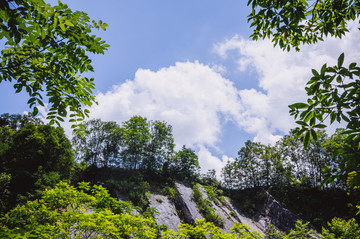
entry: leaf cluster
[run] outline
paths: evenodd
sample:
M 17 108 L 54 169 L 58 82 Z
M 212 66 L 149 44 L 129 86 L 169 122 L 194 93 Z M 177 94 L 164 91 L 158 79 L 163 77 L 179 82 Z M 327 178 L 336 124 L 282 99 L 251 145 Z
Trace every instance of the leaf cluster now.
M 51 124 L 62 122 L 70 110 L 70 122 L 74 123 L 74 131 L 81 133 L 84 127 L 80 124 L 76 126 L 76 122 L 83 120 L 90 112 L 82 106 L 91 106 L 95 101 L 95 97 L 92 92 L 94 88 L 94 79 L 80 76 L 85 72 L 94 71 L 88 53 L 103 53 L 109 46 L 100 38 L 91 34 L 93 29 L 106 29 L 107 25 L 101 21 L 97 22 L 91 20 L 86 13 L 78 11 L 73 12 L 67 5 L 60 2 L 55 6 L 46 3 L 42 0 L 9 0 L 2 2 L 0 9 L 0 39 L 5 39 L 5 47 L 1 50 L 0 67 L 0 82 L 5 81 L 13 82 L 16 93 L 26 91 L 29 97 L 28 104 L 32 109 L 35 116 L 38 112 L 38 105 L 45 107 L 45 98 L 48 99 L 49 112 L 47 117 Z
M 248 17 L 248 21 L 254 29 L 251 38 L 254 40 L 271 38 L 275 46 L 278 45 L 281 49 L 289 51 L 293 46 L 298 51 L 301 44 L 312 44 L 323 40 L 324 36 L 333 36 L 341 38 L 349 31 L 345 23 L 349 20 L 355 20 L 359 15 L 360 5 L 358 0 L 348 0 L 344 1 L 334 0 L 329 1 L 321 0 L 312 1 L 304 0 L 287 1 L 285 0 L 271 0 L 265 1 L 253 0 L 249 0 L 247 5 L 250 5 L 252 10 Z
M 360 68 L 356 63 L 352 63 L 347 67 L 343 67 L 344 57 L 344 53 L 339 56 L 337 65 L 329 68 L 325 63 L 319 72 L 313 69 L 313 77 L 308 81 L 306 90 L 309 97 L 306 103 L 298 103 L 290 105 L 290 114 L 299 119 L 296 123 L 302 127 L 298 132 L 299 135 L 304 133 L 304 145 L 308 147 L 311 136 L 315 141 L 317 137 L 315 130 L 325 128 L 325 119 L 329 117 L 331 125 L 334 121 L 347 123 L 346 129 L 343 133 L 347 135 L 347 139 L 356 143 L 360 143 Z

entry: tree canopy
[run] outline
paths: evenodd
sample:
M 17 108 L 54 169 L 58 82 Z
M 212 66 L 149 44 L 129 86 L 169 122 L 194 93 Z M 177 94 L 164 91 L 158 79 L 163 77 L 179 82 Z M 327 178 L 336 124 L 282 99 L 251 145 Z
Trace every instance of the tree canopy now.
M 84 119 L 90 112 L 82 106 L 90 106 L 96 101 L 92 91 L 94 87 L 94 79 L 82 76 L 83 72 L 94 71 L 88 53 L 103 53 L 109 46 L 100 38 L 92 34 L 92 29 L 101 29 L 106 30 L 107 24 L 100 21 L 92 21 L 86 13 L 78 11 L 72 11 L 67 5 L 60 2 L 54 7 L 42 0 L 7 0 L 0 3 L 0 40 L 5 40 L 5 47 L 1 50 L 0 71 L 0 82 L 5 81 L 13 82 L 16 93 L 24 90 L 28 93 L 29 99 L 27 103 L 36 116 L 38 110 L 37 105 L 44 106 L 48 102 L 49 110 L 47 117 L 52 124 L 62 122 L 70 110 L 70 121 L 74 123 L 73 128 L 80 133 L 83 129 L 82 125 L 74 124 Z
M 61 180 L 71 180 L 74 172 L 75 164 L 74 155 L 71 143 L 60 126 L 56 128 L 45 124 L 38 119 L 29 116 L 11 115 L 3 114 L 0 118 L 0 180 L 4 186 L 0 190 L 0 194 L 4 194 L 0 201 L 0 214 L 18 203 L 37 197 L 42 190 L 48 186 L 53 186 Z

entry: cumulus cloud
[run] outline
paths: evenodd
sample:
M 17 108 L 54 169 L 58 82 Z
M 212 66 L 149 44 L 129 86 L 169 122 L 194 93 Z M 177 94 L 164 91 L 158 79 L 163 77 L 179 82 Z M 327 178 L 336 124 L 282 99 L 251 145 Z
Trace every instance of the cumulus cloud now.
M 225 155 L 222 156 L 221 160 L 217 157 L 213 155 L 212 154 L 206 147 L 200 146 L 200 148 L 198 152 L 198 156 L 199 162 L 201 166 L 201 173 L 204 174 L 208 172 L 209 170 L 214 169 L 216 170 L 216 175 L 217 179 L 221 179 L 221 170 L 227 163 L 228 162 L 234 161 L 234 159 Z
M 341 39 L 328 38 L 323 42 L 314 45 L 306 46 L 302 46 L 300 52 L 285 52 L 276 47 L 274 48 L 270 40 L 263 40 L 255 41 L 247 40 L 237 35 L 230 39 L 215 45 L 214 48 L 218 55 L 225 59 L 232 53 L 237 60 L 238 70 L 243 71 L 251 71 L 256 77 L 258 84 L 258 89 L 241 89 L 239 93 L 242 107 L 240 117 L 237 121 L 238 125 L 250 134 L 255 135 L 254 140 L 264 143 L 273 143 L 281 137 L 277 132 L 286 133 L 290 129 L 295 126 L 293 118 L 289 116 L 289 112 L 288 105 L 297 102 L 302 102 L 306 100 L 306 93 L 304 89 L 306 82 L 311 78 L 311 68 L 320 69 L 323 64 L 335 65 L 338 57 L 342 52 L 345 52 L 347 62 L 356 61 L 360 58 L 360 35 L 357 22 L 350 23 L 350 33 L 345 37 Z
M 174 133 L 174 137 L 179 147 L 184 144 L 191 147 L 201 145 L 205 145 L 211 147 L 215 147 L 222 130 L 221 118 L 225 118 L 232 119 L 233 115 L 237 115 L 241 107 L 238 100 L 238 92 L 231 81 L 224 78 L 213 69 L 198 62 L 183 62 L 157 71 L 153 71 L 146 69 L 138 69 L 133 80 L 128 80 L 124 83 L 113 86 L 112 90 L 105 93 L 101 93 L 97 96 L 98 106 L 91 107 L 91 117 L 106 120 L 115 120 L 119 123 L 129 119 L 132 115 L 140 115 L 152 120 L 163 120 L 173 126 Z

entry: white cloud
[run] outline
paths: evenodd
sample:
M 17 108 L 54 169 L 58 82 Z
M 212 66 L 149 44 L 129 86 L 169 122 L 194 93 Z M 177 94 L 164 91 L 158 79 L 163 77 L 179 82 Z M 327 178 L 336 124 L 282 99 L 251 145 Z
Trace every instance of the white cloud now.
M 205 174 L 206 172 L 207 174 L 208 170 L 215 169 L 216 173 L 217 179 L 221 180 L 221 169 L 226 165 L 228 161 L 234 161 L 234 159 L 225 155 L 223 155 L 221 160 L 217 157 L 211 154 L 211 153 L 206 147 L 200 146 L 200 148 L 198 152 L 198 157 L 201 168 L 201 173 Z
M 255 135 L 254 140 L 264 143 L 273 143 L 281 137 L 276 132 L 286 133 L 295 126 L 293 118 L 289 116 L 289 112 L 288 105 L 297 102 L 304 102 L 306 99 L 306 93 L 304 89 L 306 82 L 311 78 L 311 68 L 320 69 L 323 64 L 335 65 L 339 55 L 344 51 L 347 63 L 360 59 L 360 33 L 358 29 L 358 22 L 349 23 L 351 30 L 347 35 L 341 39 L 328 38 L 323 42 L 314 45 L 306 46 L 302 46 L 300 52 L 285 52 L 276 47 L 274 48 L 270 40 L 260 40 L 256 42 L 244 39 L 236 35 L 231 39 L 225 41 L 214 46 L 215 51 L 223 58 L 227 58 L 229 54 L 234 54 L 237 59 L 237 63 L 239 71 L 252 71 L 257 77 L 258 85 L 259 89 L 244 89 L 240 90 L 241 103 L 242 107 L 240 117 L 237 121 L 239 127 L 252 134 Z
M 175 140 L 179 147 L 184 144 L 191 147 L 201 145 L 205 145 L 211 147 L 215 147 L 221 134 L 221 116 L 228 118 L 238 114 L 240 107 L 237 89 L 233 86 L 232 82 L 222 77 L 221 75 L 211 68 L 198 62 L 183 62 L 167 68 L 163 68 L 155 72 L 150 70 L 140 69 L 137 71 L 133 80 L 128 80 L 124 83 L 114 86 L 112 90 L 105 93 L 100 93 L 97 97 L 99 105 L 91 108 L 91 118 L 100 118 L 104 120 L 114 120 L 120 123 L 127 120 L 134 115 L 140 115 L 152 120 L 163 120 L 173 126 Z

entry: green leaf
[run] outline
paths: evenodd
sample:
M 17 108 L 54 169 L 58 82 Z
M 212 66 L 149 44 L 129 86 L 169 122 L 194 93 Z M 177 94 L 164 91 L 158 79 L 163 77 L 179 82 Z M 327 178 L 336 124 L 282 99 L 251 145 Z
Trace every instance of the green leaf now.
M 314 118 L 314 112 L 309 112 L 304 118 L 304 122 L 308 122 L 312 119 Z
M 70 21 L 66 20 L 65 23 L 67 26 L 74 27 L 74 26 Z
M 55 13 L 54 18 L 53 28 L 56 28 L 57 26 L 58 20 L 57 15 L 58 17 L 58 13 Z
M 33 116 L 36 116 L 38 113 L 38 109 L 39 108 L 35 107 L 34 106 L 33 113 L 32 112 Z
M 307 148 L 309 146 L 310 138 L 310 131 L 307 131 L 305 135 L 303 143 L 305 148 Z
M 61 29 L 64 33 L 66 30 L 65 25 L 63 24 L 64 23 L 60 21 L 60 22 L 59 24 Z
M 308 124 L 306 122 L 302 121 L 296 121 L 296 123 L 303 126 L 308 127 Z
M 356 67 L 356 63 L 354 62 L 349 65 L 349 69 L 354 69 Z
M 327 69 L 327 64 L 324 64 L 321 69 L 321 75 L 324 75 Z
M 323 124 L 318 124 L 313 127 L 315 128 L 321 128 L 319 129 L 323 128 L 326 128 L 327 126 Z
M 101 27 L 105 32 L 106 30 L 106 29 L 108 26 L 109 25 L 105 23 L 101 25 Z
M 343 53 L 339 56 L 338 61 L 338 65 L 337 63 L 338 67 L 338 68 L 342 67 L 344 60 L 344 53 Z
M 312 72 L 314 76 L 319 76 L 319 73 L 314 69 L 312 69 Z
M 303 103 L 296 103 L 291 105 L 288 107 L 293 108 L 302 109 L 310 107 L 308 106 L 310 105 Z
M 317 140 L 317 138 L 318 138 L 315 130 L 313 129 L 310 130 L 312 138 L 315 140 Z

